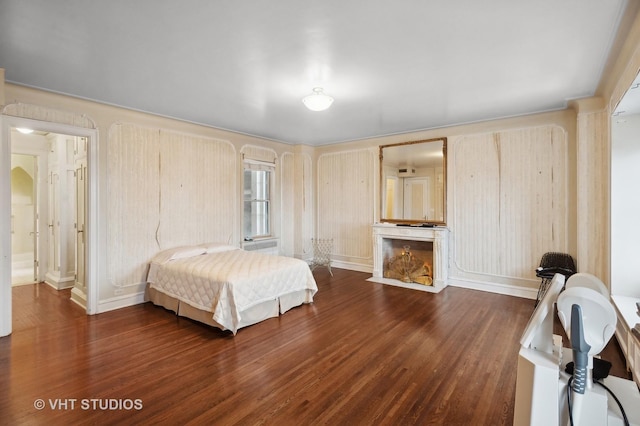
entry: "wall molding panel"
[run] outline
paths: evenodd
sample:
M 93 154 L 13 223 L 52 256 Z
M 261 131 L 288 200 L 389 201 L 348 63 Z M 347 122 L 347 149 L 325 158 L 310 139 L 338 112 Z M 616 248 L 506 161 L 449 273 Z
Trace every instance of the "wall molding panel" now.
M 334 238 L 333 254 L 336 261 L 367 265 L 372 265 L 373 255 L 372 225 L 374 220 L 375 193 L 374 179 L 377 179 L 378 173 L 375 167 L 375 157 L 371 149 L 362 150 L 345 151 L 320 155 L 317 161 L 318 166 L 317 225 L 316 238 Z
M 111 126 L 109 135 L 107 171 L 108 175 L 108 206 L 107 243 L 108 248 L 107 271 L 109 284 L 116 287 L 144 282 L 148 261 L 159 248 L 156 234 L 159 222 L 160 204 L 160 141 L 159 130 L 124 124 Z
M 314 223 L 313 171 L 313 163 L 310 155 L 305 152 L 296 152 L 294 191 L 296 195 L 295 212 L 295 235 L 294 256 L 299 258 L 306 259 L 310 257 L 312 251 L 311 238 L 313 237 Z
M 514 283 L 526 286 L 537 285 L 535 269 L 544 253 L 550 251 L 567 252 L 570 246 L 568 205 L 570 193 L 568 171 L 568 140 L 566 131 L 559 126 L 551 125 L 450 138 L 449 176 L 451 213 L 448 225 L 452 232 L 450 276 L 468 280 Z
M 243 145 L 240 151 L 244 159 L 249 159 L 271 163 L 275 163 L 277 158 L 276 152 L 272 149 L 258 146 L 254 145 Z
M 280 243 L 280 255 L 293 257 L 295 248 L 295 227 L 293 226 L 296 217 L 295 212 L 296 201 L 295 194 L 295 155 L 290 152 L 286 152 L 281 155 L 280 168 L 280 200 L 281 204 L 280 211 L 280 235 L 279 239 Z
M 602 255 L 609 252 L 610 240 L 610 172 L 609 167 L 611 155 L 610 130 L 609 125 L 610 115 L 608 111 L 602 110 L 597 112 L 578 113 L 577 122 L 577 186 L 579 190 L 577 200 L 577 249 L 576 262 L 578 271 L 594 274 L 607 283 L 610 279 L 609 256 Z
M 5 106 L 2 111 L 2 114 L 17 117 L 27 118 L 41 121 L 50 122 L 91 129 L 96 129 L 95 122 L 84 114 L 69 112 L 38 105 L 34 105 L 23 103 L 13 103 Z
M 107 260 L 108 281 L 113 286 L 120 288 L 132 286 L 144 287 L 149 260 L 158 251 L 177 246 L 215 241 L 233 244 L 237 241 L 237 213 L 236 154 L 234 146 L 227 141 L 128 124 L 115 124 L 110 128 L 108 150 L 108 224 L 107 241 L 109 256 Z

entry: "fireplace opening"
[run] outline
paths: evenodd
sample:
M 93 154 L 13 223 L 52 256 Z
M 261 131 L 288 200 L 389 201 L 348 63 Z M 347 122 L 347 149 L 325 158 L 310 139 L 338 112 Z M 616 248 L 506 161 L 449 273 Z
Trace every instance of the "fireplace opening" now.
M 433 266 L 433 241 L 411 241 L 399 239 L 392 239 L 384 238 L 382 246 L 383 254 L 383 277 L 387 278 L 396 279 L 406 283 L 416 283 L 429 286 L 433 285 L 433 279 L 434 275 Z

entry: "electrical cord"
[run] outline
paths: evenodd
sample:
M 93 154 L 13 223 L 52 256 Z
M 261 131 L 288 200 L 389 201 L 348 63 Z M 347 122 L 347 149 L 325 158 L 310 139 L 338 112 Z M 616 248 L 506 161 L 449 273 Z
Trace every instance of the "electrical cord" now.
M 624 409 L 620 401 L 617 397 L 609 388 L 599 381 L 594 381 L 594 383 L 596 383 L 603 387 L 613 398 L 617 404 L 622 414 L 625 426 L 629 426 L 630 424 L 628 418 Z
M 617 404 L 620 410 L 623 417 L 623 421 L 625 426 L 629 426 L 630 424 L 627 416 L 622 404 L 615 394 L 605 385 L 602 382 L 593 380 L 594 382 L 603 387 L 613 398 Z M 573 381 L 573 375 L 568 379 L 566 392 L 567 398 L 568 409 L 569 419 L 570 425 L 573 426 L 572 405 L 572 401 L 571 396 L 572 390 L 571 386 Z
M 573 376 L 572 376 L 568 379 L 566 391 L 567 397 L 568 410 L 569 418 L 570 425 L 573 426 L 574 425 L 573 421 L 572 412 L 572 404 L 571 399 L 572 387 L 571 387 L 573 380 Z

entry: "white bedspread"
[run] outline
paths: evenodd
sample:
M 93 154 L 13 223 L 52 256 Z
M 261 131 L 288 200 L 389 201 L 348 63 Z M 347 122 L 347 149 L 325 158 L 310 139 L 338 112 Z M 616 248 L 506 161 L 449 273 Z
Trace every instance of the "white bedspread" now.
M 199 309 L 212 312 L 214 320 L 235 334 L 243 311 L 264 301 L 274 300 L 289 293 L 306 290 L 307 298 L 304 303 L 311 303 L 318 288 L 308 265 L 302 260 L 288 257 L 267 255 L 260 253 L 236 249 L 208 254 L 201 254 L 168 260 L 162 256 L 158 256 L 151 262 L 148 278 L 151 287 Z

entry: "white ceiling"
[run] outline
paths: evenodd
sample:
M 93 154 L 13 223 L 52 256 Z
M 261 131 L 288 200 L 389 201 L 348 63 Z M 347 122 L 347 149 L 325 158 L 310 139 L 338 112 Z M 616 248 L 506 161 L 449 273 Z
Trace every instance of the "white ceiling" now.
M 340 1 L 262 0 L 0 0 L 0 67 L 5 68 L 7 81 L 285 142 L 318 145 L 564 108 L 569 100 L 594 95 L 627 0 L 541 0 L 521 2 L 510 0 L 459 0 L 455 1 L 397 0 Z M 329 111 L 311 112 L 300 101 L 318 85 L 336 99 Z

